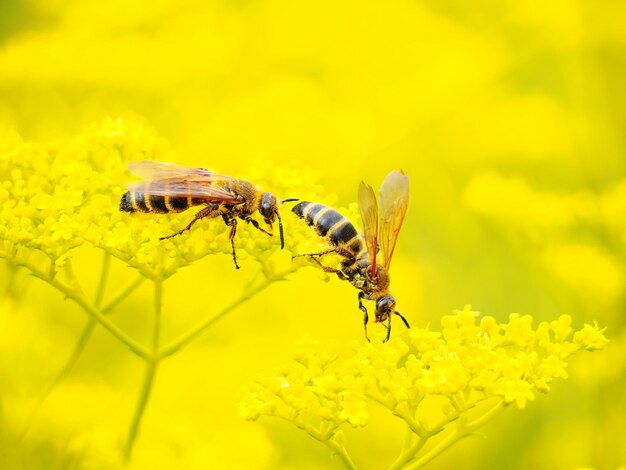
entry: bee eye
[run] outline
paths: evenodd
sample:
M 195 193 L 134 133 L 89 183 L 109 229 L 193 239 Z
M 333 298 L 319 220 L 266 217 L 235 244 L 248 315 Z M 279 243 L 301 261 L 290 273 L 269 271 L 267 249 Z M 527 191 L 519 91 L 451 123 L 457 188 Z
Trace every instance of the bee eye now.
M 274 220 L 275 217 L 276 199 L 274 195 L 270 193 L 264 193 L 262 196 L 260 205 L 259 210 L 264 217 L 268 219 Z

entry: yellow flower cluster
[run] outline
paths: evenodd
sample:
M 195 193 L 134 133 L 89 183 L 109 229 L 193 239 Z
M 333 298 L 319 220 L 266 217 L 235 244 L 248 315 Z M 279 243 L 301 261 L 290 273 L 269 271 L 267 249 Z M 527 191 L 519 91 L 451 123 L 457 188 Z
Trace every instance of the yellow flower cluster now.
M 239 224 L 235 241 L 238 259 L 243 260 L 248 256 L 258 262 L 265 279 L 254 278 L 230 304 L 212 316 L 203 319 L 167 344 L 159 343 L 163 300 L 163 282 L 180 268 L 210 254 L 232 255 L 228 229 L 221 220 L 204 221 L 182 236 L 159 240 L 187 225 L 196 209 L 177 214 L 133 214 L 119 211 L 120 199 L 126 190 L 123 185 L 133 177 L 126 168 L 126 162 L 144 160 L 175 161 L 176 157 L 165 142 L 140 123 L 118 119 L 108 119 L 100 125 L 89 128 L 75 138 L 44 145 L 23 143 L 17 136 L 8 136 L 0 148 L 0 258 L 6 258 L 12 267 L 22 266 L 33 275 L 42 279 L 79 305 L 91 318 L 82 333 L 73 354 L 57 377 L 56 384 L 78 359 L 95 326 L 100 324 L 146 363 L 146 373 L 125 446 L 125 458 L 130 458 L 158 364 L 178 351 L 239 305 L 301 266 L 301 262 L 292 262 L 292 254 L 325 242 L 290 212 L 291 206 L 286 206 L 281 210 L 285 234 L 285 250 L 280 249 L 277 222 L 273 228 L 274 236 L 270 237 L 245 224 Z M 154 287 L 154 320 L 152 344 L 147 347 L 105 315 L 134 292 L 147 277 Z M 330 202 L 315 195 L 322 191 L 296 172 L 283 168 L 252 169 L 245 177 L 266 191 L 271 191 L 280 199 L 289 197 Z M 84 244 L 105 252 L 94 302 L 88 298 L 69 261 L 75 249 Z M 111 256 L 140 271 L 139 276 L 103 306 Z M 345 404 L 349 409 L 355 401 L 346 396 Z M 65 268 L 62 276 L 57 276 L 58 268 Z
M 173 161 L 177 159 L 166 143 L 139 123 L 109 119 L 102 124 L 88 129 L 75 139 L 47 145 L 21 144 L 0 154 L 0 251 L 5 257 L 26 260 L 34 259 L 35 264 L 41 264 L 41 252 L 50 260 L 50 271 L 63 266 L 74 248 L 88 242 L 138 269 L 147 277 L 156 279 L 168 277 L 179 268 L 209 254 L 222 253 L 230 255 L 231 251 L 227 228 L 219 221 L 204 223 L 201 230 L 194 230 L 182 236 L 160 242 L 159 237 L 171 234 L 187 224 L 193 211 L 163 216 L 124 213 L 119 211 L 119 200 L 125 190 L 123 184 L 133 178 L 126 168 L 126 162 L 141 160 Z M 269 237 L 244 224 L 239 224 L 236 241 L 238 254 L 243 259 L 248 253 L 259 261 L 267 275 L 291 269 L 288 255 L 280 255 L 277 237 Z M 264 189 L 276 192 L 278 197 L 303 196 L 298 180 L 280 170 L 274 170 L 274 180 L 268 182 Z M 286 239 L 287 250 L 293 250 L 311 231 L 305 224 L 295 223 L 289 229 Z M 291 221 L 285 213 L 286 225 Z
M 322 351 L 318 343 L 306 343 L 303 352 L 297 354 L 292 363 L 279 370 L 275 376 L 260 379 L 249 385 L 240 408 L 242 416 L 252 421 L 262 416 L 276 416 L 290 421 L 320 441 L 333 440 L 341 425 L 346 423 L 354 427 L 365 426 L 368 420 L 367 399 L 375 401 L 406 422 L 412 432 L 424 440 L 442 431 L 449 422 L 458 420 L 481 402 L 491 400 L 503 405 L 514 403 L 521 409 L 538 393 L 547 393 L 554 378 L 566 378 L 567 359 L 578 350 L 594 350 L 603 348 L 607 341 L 598 326 L 586 325 L 572 335 L 571 317 L 564 315 L 551 322 L 540 322 L 535 329 L 531 315 L 511 314 L 507 323 L 498 323 L 494 317 L 480 315 L 467 305 L 464 309 L 443 317 L 441 333 L 417 328 L 395 335 L 387 345 L 376 341 L 359 346 L 351 357 L 341 360 Z M 446 399 L 441 411 L 446 418 L 435 426 L 427 426 L 420 418 L 420 406 L 428 396 L 438 396 Z

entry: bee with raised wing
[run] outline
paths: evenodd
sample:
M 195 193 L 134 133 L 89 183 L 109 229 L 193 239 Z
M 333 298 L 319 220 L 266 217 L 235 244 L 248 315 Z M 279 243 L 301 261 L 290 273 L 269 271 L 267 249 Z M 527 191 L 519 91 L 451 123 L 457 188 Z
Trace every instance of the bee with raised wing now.
M 408 207 L 409 195 L 409 179 L 403 172 L 393 171 L 388 174 L 380 188 L 380 196 L 378 202 L 371 186 L 362 182 L 359 188 L 359 207 L 363 224 L 363 235 L 359 234 L 352 223 L 333 208 L 312 202 L 301 202 L 293 207 L 292 211 L 302 219 L 333 247 L 321 252 L 296 255 L 310 257 L 327 272 L 334 273 L 341 279 L 347 280 L 360 291 L 358 295 L 359 307 L 364 315 L 365 334 L 367 339 L 368 312 L 362 301 L 367 300 L 375 301 L 375 322 L 388 321 L 385 342 L 390 338 L 392 314 L 398 315 L 409 329 L 409 324 L 402 314 L 396 310 L 396 301 L 390 293 L 390 285 L 389 270 L 397 240 Z M 340 269 L 322 265 L 319 258 L 330 253 L 339 254 L 342 258 Z M 379 247 L 382 254 L 382 263 L 379 262 Z
M 194 206 L 203 206 L 185 228 L 161 239 L 171 238 L 191 229 L 194 223 L 204 218 L 213 218 L 221 216 L 225 224 L 230 227 L 229 237 L 232 248 L 233 261 L 238 270 L 234 240 L 237 228 L 237 219 L 243 220 L 262 232 L 271 236 L 272 223 L 278 218 L 281 249 L 284 248 L 283 226 L 279 210 L 280 203 L 299 200 L 291 198 L 280 201 L 271 193 L 262 191 L 258 186 L 244 180 L 214 173 L 204 168 L 190 168 L 170 163 L 154 161 L 139 161 L 128 164 L 129 170 L 145 180 L 126 184 L 128 191 L 121 197 L 120 210 L 127 212 L 151 212 L 155 213 L 182 212 Z M 257 210 L 262 216 L 270 231 L 264 230 L 252 216 Z

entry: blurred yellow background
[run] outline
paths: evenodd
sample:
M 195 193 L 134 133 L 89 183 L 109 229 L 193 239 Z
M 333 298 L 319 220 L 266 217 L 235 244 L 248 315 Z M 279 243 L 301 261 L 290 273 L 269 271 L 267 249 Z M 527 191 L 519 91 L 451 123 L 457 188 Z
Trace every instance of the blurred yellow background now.
M 625 256 L 626 252 L 626 3 L 618 1 L 414 2 L 185 1 L 3 0 L 0 4 L 0 152 L 9 150 L 17 138 L 43 143 L 62 141 L 109 117 L 140 121 L 169 142 L 175 161 L 242 177 L 282 169 L 299 175 L 309 194 L 318 193 L 342 208 L 354 202 L 361 179 L 377 188 L 390 169 L 403 169 L 411 180 L 411 201 L 392 267 L 393 290 L 399 309 L 413 325 L 438 327 L 441 316 L 466 304 L 504 320 L 510 312 L 528 313 L 543 321 L 567 312 L 578 326 L 598 320 L 612 342 L 606 351 L 576 358 L 570 377 L 521 411 L 509 410 L 482 430 L 488 439 L 468 438 L 431 464 L 430 468 L 616 468 L 626 463 L 622 442 L 626 410 Z M 315 269 L 306 267 L 242 305 L 159 368 L 129 468 L 342 468 L 324 447 L 285 423 L 266 420 L 249 423 L 237 416 L 238 391 L 258 374 L 268 373 L 289 358 L 296 341 L 307 335 L 341 351 L 350 340 L 363 341 L 355 289 L 333 278 L 329 282 Z M 99 326 L 76 364 L 38 407 L 38 400 L 67 361 L 88 317 L 47 285 L 3 264 L 0 275 L 0 453 L 9 468 L 118 468 L 145 366 Z M 248 257 L 236 272 L 228 254 L 205 257 L 165 282 L 162 337 L 169 341 L 229 303 L 261 269 Z M 395 419 L 380 412 L 365 429 L 346 432 L 353 458 L 360 468 L 383 468 L 394 458 L 405 431 Z M 114 322 L 143 342 L 149 342 L 152 292 L 147 282 L 113 313 Z M 84 245 L 74 255 L 76 273 L 92 296 L 97 287 L 102 253 Z M 109 293 L 133 281 L 134 271 L 114 260 Z

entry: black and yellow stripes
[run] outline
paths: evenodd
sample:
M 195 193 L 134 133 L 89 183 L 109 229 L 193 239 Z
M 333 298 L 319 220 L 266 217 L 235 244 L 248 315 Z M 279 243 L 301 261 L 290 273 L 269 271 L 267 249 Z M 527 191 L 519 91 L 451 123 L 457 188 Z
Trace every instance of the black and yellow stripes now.
M 298 204 L 291 209 L 299 217 L 305 220 L 308 225 L 312 227 L 321 236 L 326 237 L 329 242 L 335 246 L 341 246 L 347 249 L 356 256 L 362 251 L 362 244 L 357 231 L 352 223 L 333 208 L 317 203 L 304 201 Z
M 180 212 L 187 210 L 189 207 L 206 203 L 203 199 L 179 196 L 157 195 L 138 192 L 127 192 L 121 197 L 119 210 L 129 212 L 150 212 L 157 213 Z

